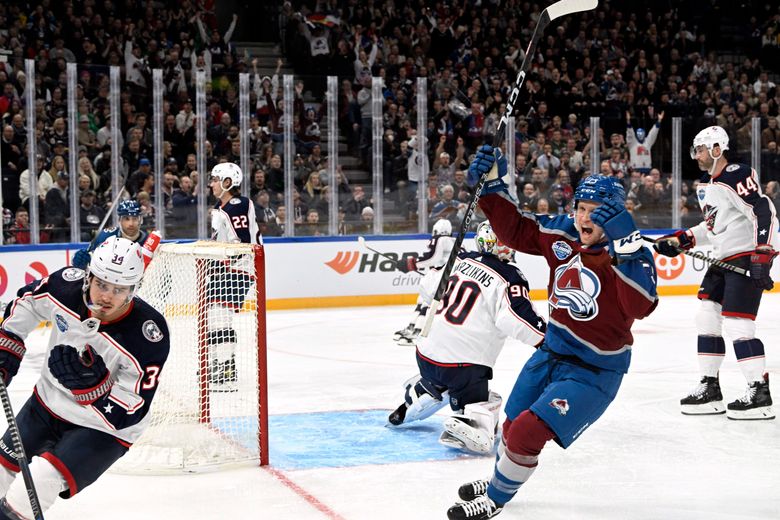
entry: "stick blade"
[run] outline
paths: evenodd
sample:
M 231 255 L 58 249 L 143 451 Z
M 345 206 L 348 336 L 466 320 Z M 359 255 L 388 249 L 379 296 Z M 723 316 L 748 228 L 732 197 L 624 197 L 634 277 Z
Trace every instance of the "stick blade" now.
M 579 12 L 595 9 L 598 4 L 598 0 L 561 0 L 545 8 L 551 21 L 563 16 Z

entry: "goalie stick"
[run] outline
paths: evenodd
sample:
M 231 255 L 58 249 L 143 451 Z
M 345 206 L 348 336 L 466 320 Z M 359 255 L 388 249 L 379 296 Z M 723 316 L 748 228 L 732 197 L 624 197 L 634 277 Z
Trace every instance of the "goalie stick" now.
M 555 19 L 575 13 L 594 9 L 598 4 L 598 0 L 561 0 L 543 9 L 527 48 L 519 71 L 506 104 L 506 109 L 499 122 L 493 141 L 493 148 L 497 147 L 504 139 L 508 120 L 514 113 L 522 86 L 536 50 L 537 44 L 547 26 Z M 448 280 L 464 237 L 476 209 L 480 197 L 480 193 L 489 173 L 482 175 L 474 188 L 474 192 L 470 200 L 451 253 L 445 266 L 439 283 L 427 314 L 421 336 L 427 336 L 448 284 Z
M 0 377 L 0 399 L 5 414 L 8 427 L 13 442 L 13 446 L 27 492 L 33 514 L 35 520 L 45 520 L 40 505 L 21 439 L 13 410 L 4 380 Z
M 679 252 L 688 256 L 695 258 L 719 268 L 730 271 L 750 278 L 750 272 L 747 270 L 707 256 L 700 251 L 692 251 L 683 249 L 675 246 L 675 249 Z M 642 239 L 648 242 L 657 243 L 658 239 L 653 239 L 642 235 Z
M 399 259 L 394 258 L 390 255 L 381 252 L 368 246 L 363 236 L 358 236 L 358 241 L 360 245 L 366 249 L 387 259 L 394 262 L 398 262 Z M 415 271 L 410 271 L 417 274 L 422 276 L 422 273 Z

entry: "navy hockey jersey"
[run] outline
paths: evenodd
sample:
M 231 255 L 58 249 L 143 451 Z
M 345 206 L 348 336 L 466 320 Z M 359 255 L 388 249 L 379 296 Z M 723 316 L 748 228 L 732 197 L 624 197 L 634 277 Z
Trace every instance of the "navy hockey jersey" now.
M 257 223 L 254 206 L 250 199 L 242 196 L 234 197 L 224 204 L 218 201 L 211 213 L 212 239 L 220 242 L 262 244 L 262 240 Z
M 169 334 L 165 317 L 138 297 L 134 298 L 125 314 L 113 322 L 103 322 L 91 317 L 82 297 L 84 270 L 68 266 L 20 289 L 15 300 L 7 306 L 2 328 L 24 339 L 43 321 L 52 322 L 52 330 L 41 374 L 34 391 L 43 405 L 55 416 L 72 423 L 107 433 L 128 444 L 135 442 L 145 429 L 151 417 L 148 413 L 169 351 Z M 70 345 L 80 350 L 89 344 L 102 357 L 114 383 L 110 391 L 87 407 L 77 403 L 71 391 L 60 384 L 48 370 L 49 349 L 58 344 Z

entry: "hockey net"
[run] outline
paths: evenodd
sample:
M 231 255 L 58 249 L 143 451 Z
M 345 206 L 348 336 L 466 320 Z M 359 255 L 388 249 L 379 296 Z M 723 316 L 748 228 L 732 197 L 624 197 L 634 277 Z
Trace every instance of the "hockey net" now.
M 182 244 L 164 244 L 159 247 L 145 274 L 139 293 L 140 297 L 164 314 L 169 328 L 171 347 L 150 412 L 150 424 L 141 437 L 111 469 L 121 473 L 157 473 L 196 472 L 243 464 L 268 464 L 264 254 L 262 246 L 201 241 Z

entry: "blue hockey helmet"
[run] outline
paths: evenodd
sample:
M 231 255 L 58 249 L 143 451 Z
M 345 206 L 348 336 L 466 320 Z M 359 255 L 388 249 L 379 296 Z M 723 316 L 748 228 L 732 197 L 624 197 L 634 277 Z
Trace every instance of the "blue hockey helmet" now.
M 600 174 L 593 174 L 580 181 L 576 189 L 574 196 L 575 202 L 583 200 L 601 203 L 611 200 L 620 202 L 621 204 L 625 202 L 625 191 L 621 182 L 616 178 L 607 176 Z
M 136 200 L 132 199 L 127 199 L 120 202 L 117 207 L 117 215 L 120 217 L 126 216 L 137 217 L 141 217 L 141 210 L 140 206 Z
M 637 140 L 641 143 L 643 142 L 646 136 L 646 131 L 642 128 L 637 128 L 635 133 L 636 137 Z

